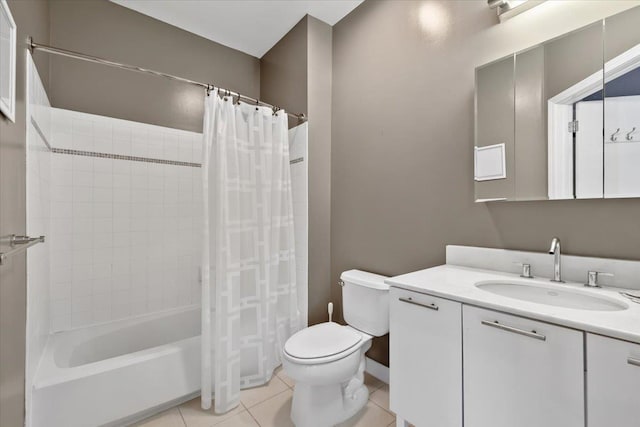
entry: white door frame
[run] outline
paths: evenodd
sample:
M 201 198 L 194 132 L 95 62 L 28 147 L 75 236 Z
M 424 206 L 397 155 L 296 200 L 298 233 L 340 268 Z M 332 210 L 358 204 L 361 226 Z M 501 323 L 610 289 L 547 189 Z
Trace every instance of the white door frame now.
M 589 95 L 603 88 L 604 83 L 611 81 L 640 66 L 640 43 L 604 64 L 604 72 L 600 70 L 548 100 L 548 193 L 549 199 L 562 199 L 573 198 L 573 134 L 569 132 L 568 125 L 573 119 L 573 104 L 583 99 Z

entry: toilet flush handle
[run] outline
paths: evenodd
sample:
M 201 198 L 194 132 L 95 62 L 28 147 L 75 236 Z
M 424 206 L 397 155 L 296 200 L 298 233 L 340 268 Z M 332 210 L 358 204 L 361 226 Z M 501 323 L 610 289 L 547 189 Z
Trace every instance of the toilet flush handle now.
M 333 303 L 331 302 L 328 303 L 328 308 L 329 322 L 332 322 L 333 307 Z

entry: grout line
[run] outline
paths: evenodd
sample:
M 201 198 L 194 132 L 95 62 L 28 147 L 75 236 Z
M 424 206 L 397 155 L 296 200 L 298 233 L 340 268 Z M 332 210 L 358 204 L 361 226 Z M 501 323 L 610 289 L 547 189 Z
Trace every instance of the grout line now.
M 248 408 L 245 407 L 246 411 L 249 415 L 255 422 L 259 427 L 261 427 L 261 424 L 259 422 L 251 412 Z M 244 404 L 243 405 L 244 407 Z
M 368 400 L 375 405 L 384 411 L 395 417 L 397 415 L 388 409 L 386 409 L 379 404 L 375 402 L 375 401 L 371 399 L 371 394 L 374 394 L 372 393 L 371 393 Z
M 283 378 L 281 378 L 279 373 L 276 373 L 275 376 L 277 376 L 289 389 L 293 390 L 293 387 L 288 384 Z M 283 372 L 282 370 L 279 372 Z
M 259 427 L 263 427 L 251 411 L 251 409 L 256 407 L 261 404 L 267 402 L 272 399 L 273 399 L 282 394 L 285 393 L 291 390 L 285 390 L 281 392 L 274 395 L 263 401 L 252 406 L 251 408 L 247 407 L 247 411 L 252 418 L 256 422 Z
M 180 405 L 179 405 L 176 407 L 181 418 L 183 423 L 184 427 L 188 427 L 185 419 L 180 408 Z
M 251 412 L 250 411 L 257 406 L 266 402 L 284 393 L 291 391 L 292 390 L 286 389 L 271 396 L 266 399 L 254 404 L 250 407 L 247 407 L 247 411 Z

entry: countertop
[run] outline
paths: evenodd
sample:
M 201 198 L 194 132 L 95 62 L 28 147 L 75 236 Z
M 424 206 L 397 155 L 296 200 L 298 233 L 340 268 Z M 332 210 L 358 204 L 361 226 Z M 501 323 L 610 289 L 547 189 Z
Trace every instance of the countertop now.
M 568 282 L 564 284 L 554 284 L 545 278 L 524 279 L 515 274 L 450 265 L 444 265 L 393 277 L 385 280 L 390 286 L 452 300 L 471 305 L 525 317 L 636 343 L 640 343 L 640 305 L 620 295 L 619 292 L 628 290 L 609 287 L 597 288 L 586 288 L 580 283 Z M 561 290 L 568 290 L 594 296 L 603 296 L 629 307 L 625 310 L 617 311 L 597 311 L 560 307 L 525 301 L 499 295 L 477 288 L 475 284 L 482 281 L 504 281 L 506 280 L 529 284 L 541 283 L 540 284 L 556 286 Z

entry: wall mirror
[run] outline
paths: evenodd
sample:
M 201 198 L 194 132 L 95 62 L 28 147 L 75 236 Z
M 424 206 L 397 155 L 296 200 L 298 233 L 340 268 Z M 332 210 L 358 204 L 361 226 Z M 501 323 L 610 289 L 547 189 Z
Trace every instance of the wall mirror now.
M 497 200 L 509 201 L 640 197 L 640 24 L 640 6 L 626 11 L 485 65 L 476 68 L 475 115 L 475 198 L 477 202 Z

